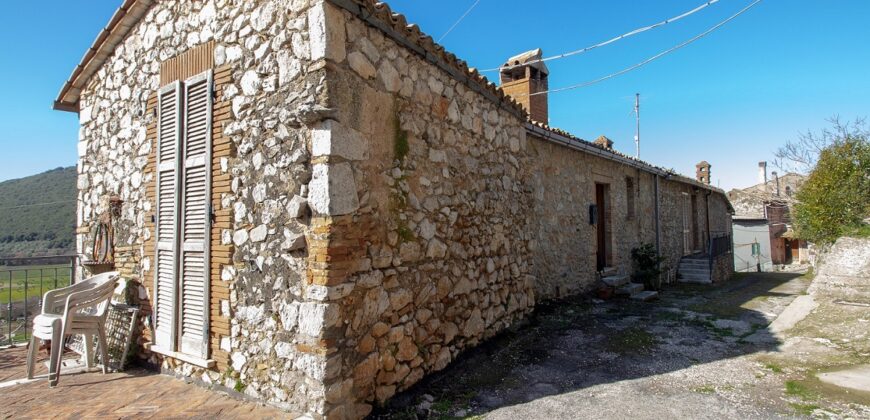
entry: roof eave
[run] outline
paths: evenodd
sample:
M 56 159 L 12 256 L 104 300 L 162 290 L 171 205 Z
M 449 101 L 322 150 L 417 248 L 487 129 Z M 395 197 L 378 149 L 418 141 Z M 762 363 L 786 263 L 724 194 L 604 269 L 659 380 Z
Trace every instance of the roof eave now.
M 120 41 L 124 39 L 129 31 L 144 15 L 148 9 L 153 4 L 154 0 L 124 0 L 122 4 L 114 13 L 107 26 L 100 31 L 92 45 L 85 53 L 80 62 L 73 71 L 69 79 L 63 85 L 52 107 L 56 110 L 71 112 L 79 112 L 79 99 L 82 87 L 105 61 Z

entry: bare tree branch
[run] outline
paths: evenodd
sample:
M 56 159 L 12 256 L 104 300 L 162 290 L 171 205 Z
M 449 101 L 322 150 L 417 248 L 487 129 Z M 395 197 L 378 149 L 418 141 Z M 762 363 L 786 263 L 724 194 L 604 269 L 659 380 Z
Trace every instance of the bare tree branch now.
M 817 134 L 810 131 L 799 135 L 797 139 L 788 141 L 774 153 L 775 157 L 774 165 L 785 172 L 796 172 L 802 174 L 808 174 L 815 166 L 822 150 L 832 145 L 841 143 L 848 139 L 862 139 L 866 142 L 870 135 L 865 118 L 857 118 L 852 122 L 842 123 L 838 115 L 827 120 L 831 123 L 831 128 L 822 130 Z

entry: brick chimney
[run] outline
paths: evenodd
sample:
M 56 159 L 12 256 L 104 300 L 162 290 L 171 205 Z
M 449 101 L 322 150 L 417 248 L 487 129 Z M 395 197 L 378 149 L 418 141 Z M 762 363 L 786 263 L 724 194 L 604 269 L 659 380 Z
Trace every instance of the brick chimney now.
M 500 84 L 504 92 L 520 103 L 530 115 L 531 119 L 538 122 L 548 123 L 548 95 L 544 93 L 536 95 L 531 95 L 540 92 L 546 92 L 548 88 L 548 77 L 549 71 L 544 62 L 536 61 L 542 59 L 542 49 L 535 49 L 510 58 L 502 66 L 500 72 Z
M 711 184 L 711 180 L 710 173 L 711 165 L 705 161 L 700 161 L 696 166 L 696 179 L 700 182 L 709 185 Z
M 613 148 L 613 141 L 603 135 L 600 135 L 593 143 L 601 147 L 610 150 L 614 149 Z

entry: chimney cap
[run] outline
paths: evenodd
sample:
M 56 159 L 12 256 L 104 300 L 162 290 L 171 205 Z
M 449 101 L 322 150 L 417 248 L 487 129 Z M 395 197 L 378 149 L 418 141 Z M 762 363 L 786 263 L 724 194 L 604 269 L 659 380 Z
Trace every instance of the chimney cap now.
M 697 164 L 696 163 L 696 167 L 709 167 L 712 165 L 706 161 L 702 161 Z
M 501 67 L 503 72 L 509 70 L 515 66 L 523 66 L 530 62 L 534 62 L 528 66 L 535 68 L 547 76 L 549 71 L 546 65 L 543 61 L 538 61 L 542 59 L 543 55 L 542 49 L 538 48 L 533 50 L 527 51 L 516 55 L 509 58 Z

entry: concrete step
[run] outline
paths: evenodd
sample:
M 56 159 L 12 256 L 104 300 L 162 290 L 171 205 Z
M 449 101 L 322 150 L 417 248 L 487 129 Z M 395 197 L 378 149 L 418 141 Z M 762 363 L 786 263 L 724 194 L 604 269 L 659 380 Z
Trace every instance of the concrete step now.
M 630 299 L 640 301 L 649 301 L 658 298 L 658 292 L 654 291 L 643 291 L 638 293 L 637 293 L 630 296 Z
M 616 292 L 617 295 L 625 295 L 630 296 L 643 291 L 645 287 L 641 284 L 635 283 L 629 283 L 617 289 Z
M 611 276 L 603 277 L 602 280 L 604 283 L 612 287 L 618 287 L 623 285 L 629 282 L 629 276 L 625 275 L 613 275 Z

